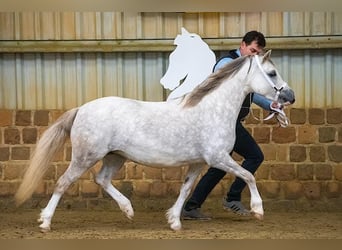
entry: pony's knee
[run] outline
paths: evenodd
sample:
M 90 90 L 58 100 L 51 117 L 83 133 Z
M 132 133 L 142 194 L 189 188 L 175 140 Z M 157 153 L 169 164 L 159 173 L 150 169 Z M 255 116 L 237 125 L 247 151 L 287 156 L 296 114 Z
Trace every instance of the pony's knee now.
M 247 184 L 251 184 L 255 183 L 255 178 L 253 174 L 248 171 L 247 171 L 243 174 L 244 180 Z
M 103 176 L 99 174 L 97 174 L 95 178 L 95 182 L 99 185 L 103 187 L 106 186 L 106 182 L 104 176 Z

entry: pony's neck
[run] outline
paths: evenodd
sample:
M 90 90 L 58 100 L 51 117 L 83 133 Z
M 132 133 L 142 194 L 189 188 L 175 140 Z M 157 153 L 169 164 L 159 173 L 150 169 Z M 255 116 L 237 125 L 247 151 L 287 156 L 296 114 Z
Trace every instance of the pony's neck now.
M 241 109 L 242 104 L 246 96 L 250 93 L 250 89 L 247 87 L 246 82 L 247 70 L 242 69 L 232 77 L 224 80 L 218 89 L 207 95 L 198 105 L 210 106 L 211 109 L 215 110 L 219 109 L 221 114 L 227 114 L 223 119 L 228 123 L 233 119 L 235 122 Z

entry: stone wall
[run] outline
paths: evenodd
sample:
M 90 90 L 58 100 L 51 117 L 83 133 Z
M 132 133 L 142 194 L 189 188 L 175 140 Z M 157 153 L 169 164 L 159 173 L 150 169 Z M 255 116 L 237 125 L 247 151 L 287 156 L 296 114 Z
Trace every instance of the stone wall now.
M 315 108 L 305 109 L 292 108 L 286 110 L 291 122 L 290 126 L 283 128 L 279 127 L 274 119 L 262 122 L 255 119 L 250 115 L 245 122 L 248 128 L 263 150 L 265 157 L 265 161 L 256 173 L 257 185 L 264 200 L 275 201 L 308 202 L 306 203 L 319 202 L 327 204 L 342 204 L 342 108 L 319 109 Z M 46 128 L 54 122 L 64 111 L 58 110 L 0 110 L 0 208 L 14 206 L 13 197 L 20 182 L 21 175 L 28 163 L 37 141 Z M 172 168 L 155 168 L 145 167 L 132 162 L 128 162 L 113 179 L 113 184 L 129 198 L 175 198 L 178 193 L 188 167 Z M 70 187 L 64 197 L 69 203 L 76 199 L 78 206 L 97 204 L 101 201 L 113 202 L 94 181 L 94 176 L 101 166 L 99 162 L 93 169 L 82 176 L 79 181 Z M 48 171 L 27 206 L 37 206 L 34 202 L 48 199 L 52 192 L 56 181 L 67 168 L 71 155 L 71 145 L 68 141 L 61 152 L 57 154 Z M 221 198 L 226 192 L 234 177 L 228 174 L 215 188 L 209 197 Z M 262 117 L 267 114 L 259 109 L 253 109 L 254 117 Z M 237 155 L 233 156 L 239 163 L 242 159 Z M 247 188 L 244 197 L 250 197 Z

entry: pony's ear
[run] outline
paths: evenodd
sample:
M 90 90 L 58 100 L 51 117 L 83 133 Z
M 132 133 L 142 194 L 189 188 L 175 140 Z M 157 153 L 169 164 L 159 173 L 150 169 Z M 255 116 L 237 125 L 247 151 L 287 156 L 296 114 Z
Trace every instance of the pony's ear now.
M 182 35 L 189 34 L 189 33 L 183 26 L 181 29 Z
M 262 62 L 263 63 L 268 60 L 269 60 L 271 54 L 271 50 L 269 50 L 264 54 Z

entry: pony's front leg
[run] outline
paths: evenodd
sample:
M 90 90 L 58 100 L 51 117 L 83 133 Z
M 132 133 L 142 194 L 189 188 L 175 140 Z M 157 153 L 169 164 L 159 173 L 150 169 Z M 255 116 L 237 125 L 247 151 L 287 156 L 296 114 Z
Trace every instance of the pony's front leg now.
M 180 190 L 180 193 L 176 201 L 172 207 L 166 213 L 168 221 L 172 230 L 180 230 L 182 226 L 181 225 L 180 218 L 182 209 L 185 201 L 188 196 L 189 195 L 194 182 L 200 173 L 203 168 L 203 164 L 193 164 L 189 166 L 189 169 L 185 178 L 185 180 Z
M 219 163 L 212 166 L 218 168 L 222 170 L 233 174 L 238 177 L 239 177 L 245 181 L 250 191 L 251 196 L 250 205 L 251 209 L 251 213 L 259 220 L 263 219 L 264 212 L 262 202 L 262 200 L 257 188 L 256 183 L 254 176 L 250 172 L 243 168 L 237 163 L 229 156 L 229 160 L 226 164 L 222 163 Z

